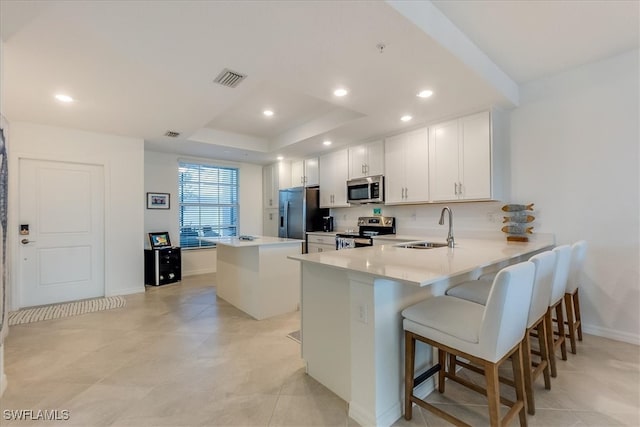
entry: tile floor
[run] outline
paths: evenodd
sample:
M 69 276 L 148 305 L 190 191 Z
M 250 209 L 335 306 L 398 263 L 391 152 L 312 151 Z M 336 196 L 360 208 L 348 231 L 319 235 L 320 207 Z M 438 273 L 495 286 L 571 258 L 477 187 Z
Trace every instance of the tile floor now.
M 305 374 L 298 344 L 285 335 L 299 328 L 299 312 L 257 322 L 215 296 L 215 275 L 186 277 L 181 283 L 147 290 L 145 294 L 128 296 L 125 308 L 12 327 L 6 343 L 6 371 L 10 385 L 0 403 L 1 425 L 77 426 L 357 426 L 348 416 L 346 403 Z M 569 361 L 559 361 L 559 377 L 552 380 L 552 390 L 545 392 L 540 378 L 536 385 L 537 414 L 527 419 L 531 426 L 640 426 L 640 347 L 587 335 L 576 356 L 569 354 Z M 432 394 L 429 399 L 473 425 L 487 425 L 486 406 L 483 397 L 449 382 L 446 395 Z M 4 411 L 17 409 L 69 410 L 69 421 L 6 421 Z M 396 426 L 431 426 L 448 425 L 442 420 L 416 407 L 412 421 L 398 420 Z

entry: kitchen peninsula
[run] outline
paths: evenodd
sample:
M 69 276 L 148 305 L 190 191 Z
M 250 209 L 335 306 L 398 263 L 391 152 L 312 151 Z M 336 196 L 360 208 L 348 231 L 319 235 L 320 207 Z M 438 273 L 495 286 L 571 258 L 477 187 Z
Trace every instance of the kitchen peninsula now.
M 217 269 L 216 291 L 218 296 L 258 320 L 297 310 L 300 303 L 300 264 L 286 258 L 301 253 L 302 240 L 260 236 L 252 236 L 252 240 L 243 240 L 237 237 L 199 238 L 204 241 L 216 243 Z
M 535 253 L 551 248 L 555 242 L 552 234 L 537 234 L 528 243 L 508 242 L 504 240 L 458 239 L 455 248 L 416 249 L 400 247 L 392 244 L 339 251 L 289 256 L 301 262 L 302 290 L 302 356 L 306 363 L 307 373 L 349 403 L 349 416 L 362 425 L 390 426 L 402 415 L 403 351 L 402 319 L 401 312 L 404 308 L 426 298 L 444 293 L 446 289 L 462 281 L 475 278 L 482 272 L 526 259 Z M 417 373 L 431 364 L 431 349 L 427 346 L 420 346 L 416 359 Z M 427 395 L 433 383 L 426 381 L 417 390 L 417 394 Z

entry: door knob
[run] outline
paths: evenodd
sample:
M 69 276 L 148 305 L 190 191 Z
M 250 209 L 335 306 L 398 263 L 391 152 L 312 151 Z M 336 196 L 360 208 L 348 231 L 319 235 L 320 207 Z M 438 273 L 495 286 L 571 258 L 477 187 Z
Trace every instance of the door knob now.
M 22 239 L 21 242 L 21 243 L 26 245 L 27 244 L 34 242 L 36 241 L 29 241 L 31 240 L 24 238 L 26 239 Z

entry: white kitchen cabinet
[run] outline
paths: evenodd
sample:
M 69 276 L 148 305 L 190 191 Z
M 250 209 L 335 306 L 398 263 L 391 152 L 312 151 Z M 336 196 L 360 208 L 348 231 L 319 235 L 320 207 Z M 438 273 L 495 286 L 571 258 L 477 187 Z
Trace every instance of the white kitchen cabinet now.
M 265 236 L 278 237 L 278 228 L 279 212 L 277 208 L 272 208 L 268 209 L 263 209 L 263 230 L 262 234 Z
M 277 171 L 278 183 L 277 185 L 278 189 L 283 189 L 290 188 L 295 185 L 292 185 L 291 176 L 291 163 L 288 161 L 280 161 L 274 165 L 277 165 Z
M 430 126 L 429 145 L 429 177 L 431 197 L 431 201 L 480 200 L 487 200 L 492 198 L 492 190 L 491 125 L 489 111 Z
M 344 149 L 329 153 L 320 157 L 319 161 L 320 207 L 323 208 L 348 207 L 347 198 L 346 183 L 348 176 L 348 149 Z
M 384 142 L 380 140 L 352 147 L 349 147 L 349 179 L 351 179 L 384 174 Z
M 332 251 L 336 251 L 336 246 L 335 242 L 336 238 L 334 233 L 329 233 L 321 235 L 308 233 L 307 236 L 307 247 L 308 253 L 314 253 Z
M 298 186 L 319 186 L 319 172 L 318 157 L 291 162 L 291 183 L 293 187 Z
M 385 142 L 385 204 L 422 203 L 429 201 L 429 180 L 428 167 L 429 163 L 428 150 L 428 128 L 423 128 L 387 138 Z
M 278 207 L 278 193 L 279 189 L 278 178 L 278 163 L 263 166 L 263 206 L 265 209 Z

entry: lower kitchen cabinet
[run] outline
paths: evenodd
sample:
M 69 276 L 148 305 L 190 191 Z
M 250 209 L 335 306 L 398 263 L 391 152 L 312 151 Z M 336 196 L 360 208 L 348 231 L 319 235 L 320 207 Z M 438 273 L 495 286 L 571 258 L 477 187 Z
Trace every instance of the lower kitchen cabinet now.
M 315 234 L 307 233 L 307 253 L 314 253 L 332 251 L 336 251 L 335 237 L 335 233 Z

